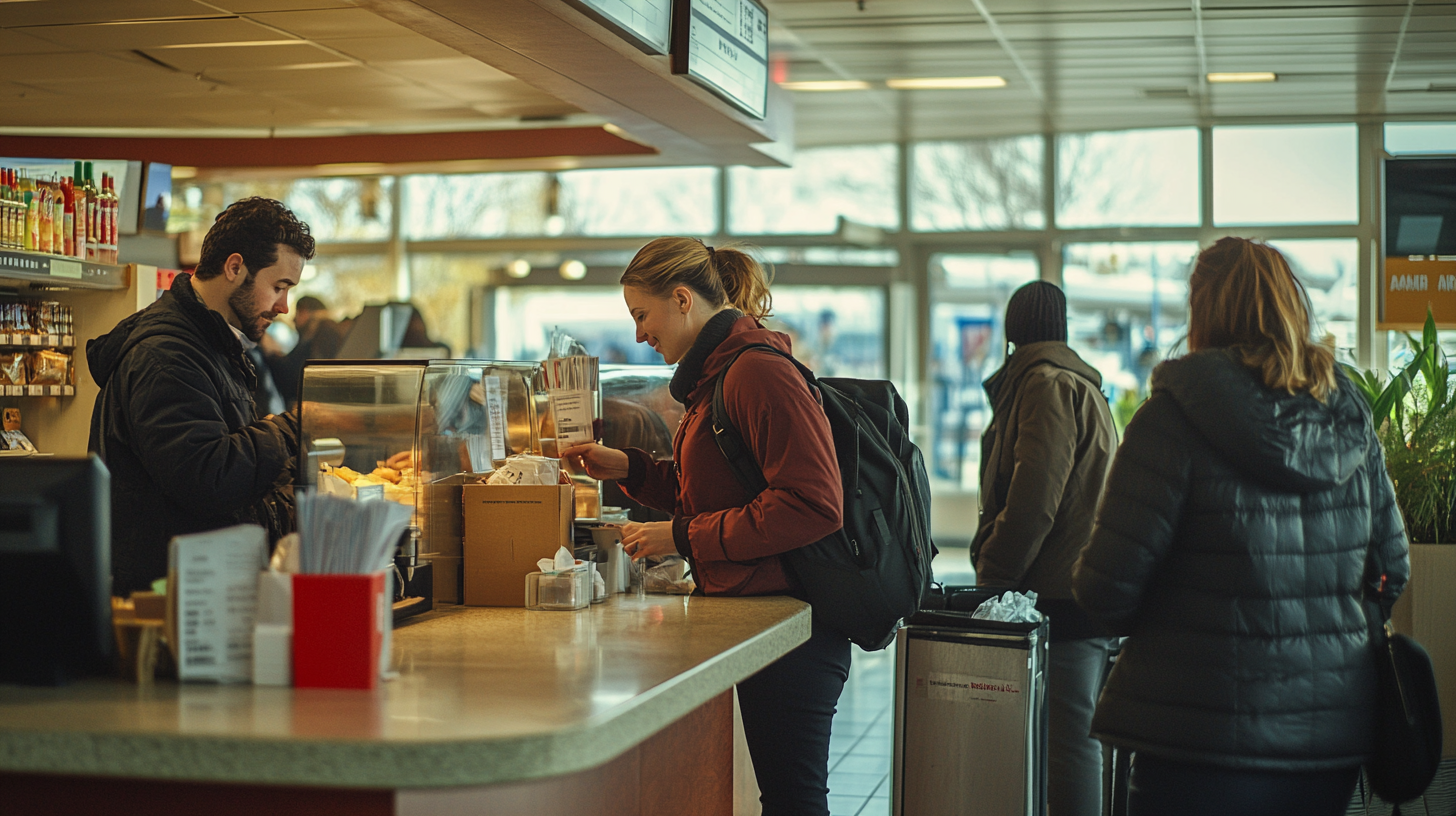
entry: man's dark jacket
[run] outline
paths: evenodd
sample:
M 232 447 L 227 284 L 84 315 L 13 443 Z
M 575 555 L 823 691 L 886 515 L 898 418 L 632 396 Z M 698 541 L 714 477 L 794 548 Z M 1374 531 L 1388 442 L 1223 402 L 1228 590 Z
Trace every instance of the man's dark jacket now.
M 1362 586 L 1385 575 L 1392 598 L 1402 590 L 1410 573 L 1404 528 L 1366 403 L 1342 372 L 1326 401 L 1265 387 L 1259 375 L 1226 350 L 1206 350 L 1163 364 L 1153 372 L 1153 395 L 1130 422 L 1110 474 L 1091 543 L 1076 566 L 1073 588 L 1078 602 L 1116 633 L 1129 636 L 1098 703 L 1092 733 L 1106 742 L 1179 761 L 1286 773 L 1358 766 L 1371 749 L 1376 670 L 1362 603 Z
M 1071 581 L 1072 567 L 1090 539 L 1098 503 L 1116 446 L 1116 436 L 1108 404 L 1100 389 L 1102 377 L 1063 342 L 1051 341 L 1022 345 L 984 385 L 993 407 L 993 420 L 983 436 L 979 528 L 971 546 L 978 584 L 1038 592 L 1038 608 L 1051 617 L 1051 637 L 1058 641 L 1105 634 L 1072 602 Z
M 113 331 L 86 344 L 89 369 L 101 389 L 92 416 L 90 446 L 106 463 L 111 473 L 113 594 L 126 595 L 167 574 L 167 544 L 174 535 L 205 531 L 241 523 L 258 523 L 268 531 L 270 543 L 292 529 L 291 459 L 297 448 L 297 429 L 289 416 L 256 420 L 252 395 L 257 377 L 236 335 L 220 314 L 207 308 L 193 289 L 191 276 L 182 273 L 156 304 L 123 320 Z

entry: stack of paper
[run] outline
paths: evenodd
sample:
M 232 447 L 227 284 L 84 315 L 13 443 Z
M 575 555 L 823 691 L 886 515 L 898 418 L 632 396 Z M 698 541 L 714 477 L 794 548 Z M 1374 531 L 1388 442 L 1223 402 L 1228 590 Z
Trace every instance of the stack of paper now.
M 355 501 L 308 491 L 300 491 L 296 501 L 299 533 L 300 568 L 303 573 L 346 574 L 363 574 L 389 568 L 399 540 L 409 524 L 412 513 L 411 506 L 385 501 Z
M 593 422 L 596 418 L 594 393 L 598 390 L 599 358 L 589 356 L 571 356 L 547 359 L 542 365 L 542 372 L 548 394 L 559 446 L 564 446 L 594 441 Z

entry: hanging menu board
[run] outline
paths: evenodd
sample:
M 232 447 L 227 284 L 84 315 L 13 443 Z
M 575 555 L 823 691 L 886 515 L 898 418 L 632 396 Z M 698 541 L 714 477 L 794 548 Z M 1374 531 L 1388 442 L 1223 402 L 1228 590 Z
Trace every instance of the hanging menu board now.
M 763 119 L 767 105 L 768 71 L 767 11 L 755 0 L 676 0 L 673 24 L 672 63 L 674 73 L 685 74 L 752 116 Z
M 668 54 L 671 30 L 670 23 L 673 0 L 571 0 L 574 4 L 643 50 L 653 54 Z

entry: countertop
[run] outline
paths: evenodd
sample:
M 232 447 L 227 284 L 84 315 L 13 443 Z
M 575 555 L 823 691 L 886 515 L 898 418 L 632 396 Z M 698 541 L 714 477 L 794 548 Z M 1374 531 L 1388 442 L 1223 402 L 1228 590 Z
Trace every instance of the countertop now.
M 809 639 L 810 609 L 788 597 L 722 598 L 617 595 L 606 603 L 576 612 L 546 612 L 445 606 L 394 630 L 393 661 L 400 674 L 374 692 L 185 684 L 163 681 L 148 687 L 100 677 L 57 689 L 0 685 L 0 771 L 12 771 L 363 788 L 397 788 L 481 785 L 574 773 L 608 761 Z

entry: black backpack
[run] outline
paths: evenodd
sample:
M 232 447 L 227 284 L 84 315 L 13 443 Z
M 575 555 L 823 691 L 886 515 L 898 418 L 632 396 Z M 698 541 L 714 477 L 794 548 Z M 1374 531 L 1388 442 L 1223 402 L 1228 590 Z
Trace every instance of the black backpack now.
M 831 429 L 842 479 L 844 503 L 842 529 L 818 541 L 784 554 L 785 563 L 801 584 L 816 618 L 869 652 L 885 648 L 893 640 L 901 620 L 915 613 L 929 587 L 934 548 L 930 538 L 930 496 L 928 476 L 921 453 L 908 437 L 908 408 L 889 381 L 839 378 L 820 379 L 790 355 L 763 343 L 741 348 L 717 376 L 711 415 L 716 442 L 743 486 L 755 496 L 767 486 L 760 467 L 727 414 L 722 392 L 727 372 L 742 353 L 755 350 L 768 351 L 791 361 L 819 396 Z

